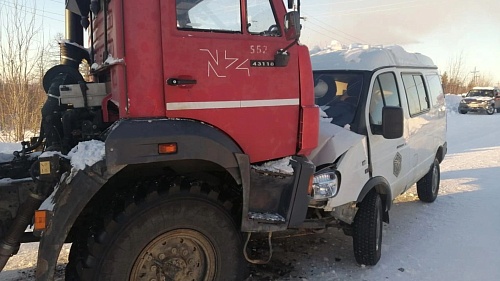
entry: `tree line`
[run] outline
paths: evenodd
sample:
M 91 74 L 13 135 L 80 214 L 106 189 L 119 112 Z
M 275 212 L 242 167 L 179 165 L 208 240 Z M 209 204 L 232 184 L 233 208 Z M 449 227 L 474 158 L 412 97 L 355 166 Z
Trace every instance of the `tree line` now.
M 37 14 L 37 10 L 35 6 L 35 1 L 23 0 L 16 0 L 0 6 L 0 138 L 0 142 L 16 142 L 28 139 L 32 135 L 37 134 L 40 128 L 41 118 L 40 110 L 46 98 L 42 85 L 42 79 L 46 70 L 58 62 L 57 45 L 55 41 L 50 44 L 46 44 L 43 39 L 43 27 Z
M 470 71 L 468 67 L 466 67 L 465 60 L 463 53 L 459 53 L 459 54 L 449 60 L 446 70 L 441 76 L 442 80 L 443 89 L 446 94 L 462 94 L 467 92 L 474 87 L 479 86 L 493 86 L 493 83 L 492 79 L 484 75 L 478 75 L 476 71 Z

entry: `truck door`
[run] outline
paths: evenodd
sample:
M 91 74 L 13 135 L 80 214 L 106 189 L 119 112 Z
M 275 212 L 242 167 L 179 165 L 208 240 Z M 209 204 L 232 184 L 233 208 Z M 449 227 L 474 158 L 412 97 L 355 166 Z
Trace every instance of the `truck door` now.
M 290 48 L 290 60 L 285 67 L 276 67 L 273 56 L 280 50 L 294 42 L 285 40 L 282 23 L 286 11 L 282 1 L 254 0 L 177 0 L 175 1 L 159 1 L 162 9 L 161 27 L 163 50 L 164 92 L 167 117 L 189 118 L 205 122 L 222 130 L 236 141 L 253 162 L 266 160 L 295 154 L 297 147 L 297 138 L 299 127 L 299 80 L 297 52 L 293 52 L 295 46 Z
M 388 181 L 391 187 L 393 199 L 407 188 L 407 180 L 411 172 L 411 162 L 409 158 L 409 149 L 406 137 L 408 133 L 407 125 L 404 121 L 404 132 L 402 137 L 394 139 L 385 139 L 382 135 L 382 110 L 384 106 L 402 106 L 401 98 L 396 80 L 395 73 L 391 72 L 387 72 L 374 75 L 368 109 L 369 111 L 367 123 L 368 125 L 368 133 L 370 153 L 370 163 L 372 170 L 372 176 L 382 176 Z

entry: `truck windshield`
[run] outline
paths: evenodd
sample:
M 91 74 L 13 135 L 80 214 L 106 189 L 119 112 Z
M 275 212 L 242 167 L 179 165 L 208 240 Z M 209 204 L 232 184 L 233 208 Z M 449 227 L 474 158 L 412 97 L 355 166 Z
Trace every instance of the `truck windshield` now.
M 467 96 L 470 97 L 494 97 L 493 91 L 491 90 L 470 90 Z
M 358 73 L 334 72 L 314 72 L 314 83 L 315 102 L 326 114 L 328 118 L 332 118 L 331 124 L 332 123 L 342 127 L 353 122 L 359 103 L 359 99 L 363 83 L 363 75 Z
M 228 32 L 241 33 L 240 0 L 199 0 L 195 1 L 189 0 L 176 0 L 177 22 L 177 27 L 181 29 L 207 31 L 213 31 Z

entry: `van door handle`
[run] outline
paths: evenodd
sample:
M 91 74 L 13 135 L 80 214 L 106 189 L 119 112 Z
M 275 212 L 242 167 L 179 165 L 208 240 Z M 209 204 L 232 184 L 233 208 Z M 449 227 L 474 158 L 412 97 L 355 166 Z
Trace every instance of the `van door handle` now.
M 398 145 L 397 148 L 398 149 L 403 147 L 407 144 L 405 143 Z
M 197 80 L 193 79 L 188 79 L 174 78 L 170 78 L 166 80 L 167 84 L 167 85 L 174 86 L 190 85 L 194 85 L 197 84 Z

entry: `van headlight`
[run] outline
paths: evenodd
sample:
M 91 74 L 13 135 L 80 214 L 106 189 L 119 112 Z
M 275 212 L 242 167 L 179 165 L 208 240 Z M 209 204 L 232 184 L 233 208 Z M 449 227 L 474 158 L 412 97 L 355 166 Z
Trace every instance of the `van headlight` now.
M 336 172 L 331 170 L 326 171 L 320 171 L 318 174 L 314 175 L 312 188 L 312 192 L 311 197 L 316 200 L 327 199 L 336 196 L 338 192 L 339 186 L 338 178 Z

